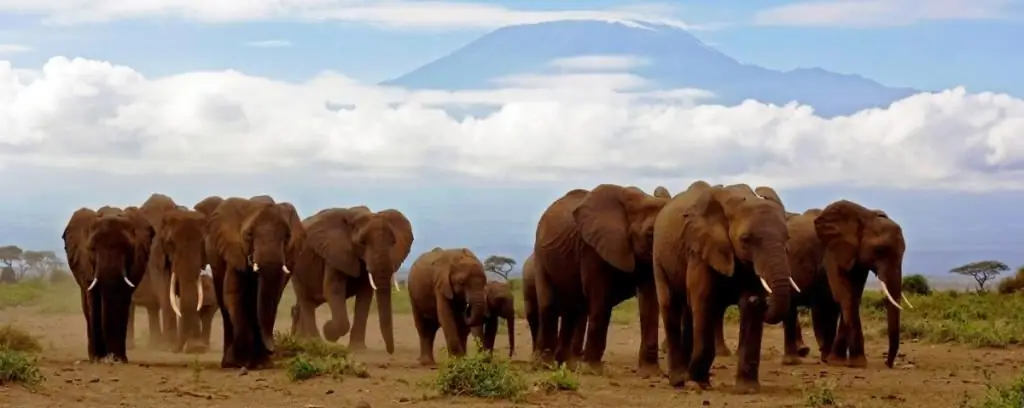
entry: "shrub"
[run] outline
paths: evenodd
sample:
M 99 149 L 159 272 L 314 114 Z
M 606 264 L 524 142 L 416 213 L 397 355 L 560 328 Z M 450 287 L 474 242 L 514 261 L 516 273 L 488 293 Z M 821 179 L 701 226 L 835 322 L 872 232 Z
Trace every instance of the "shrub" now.
M 1018 408 L 1024 405 L 1024 375 L 1019 376 L 1015 380 L 1008 384 L 1002 385 L 990 385 L 990 374 L 985 372 L 987 391 L 982 400 L 975 404 L 971 404 L 967 401 L 961 402 L 960 407 L 983 408 Z
M 576 373 L 568 369 L 564 362 L 546 377 L 539 380 L 535 383 L 535 387 L 546 392 L 569 391 L 576 391 L 579 387 L 579 381 Z
M 449 357 L 441 366 L 434 384 L 440 394 L 450 396 L 470 396 L 484 398 L 502 398 L 516 401 L 522 399 L 527 389 L 527 385 L 522 375 L 511 366 L 510 362 L 483 351 L 478 343 L 477 350 L 474 354 L 459 358 Z
M 8 324 L 4 326 L 0 327 L 0 349 L 4 349 L 14 351 L 30 353 L 36 353 L 42 351 L 41 345 L 35 337 L 26 332 Z
M 923 275 L 917 274 L 904 277 L 902 283 L 902 289 L 903 293 L 909 293 L 919 295 L 930 295 L 932 292 L 928 280 Z
M 39 352 L 43 349 L 36 338 L 10 325 L 0 327 L 0 385 L 5 385 L 11 383 L 18 383 L 33 385 L 43 381 L 44 377 L 38 368 L 36 358 L 31 354 Z
M 307 339 L 299 338 L 279 332 L 275 332 L 276 357 L 288 359 L 286 365 L 286 375 L 293 381 L 300 381 L 323 376 L 339 379 L 347 374 L 361 378 L 369 377 L 369 372 L 363 364 L 351 360 L 346 349 L 342 346 L 323 342 L 318 339 Z

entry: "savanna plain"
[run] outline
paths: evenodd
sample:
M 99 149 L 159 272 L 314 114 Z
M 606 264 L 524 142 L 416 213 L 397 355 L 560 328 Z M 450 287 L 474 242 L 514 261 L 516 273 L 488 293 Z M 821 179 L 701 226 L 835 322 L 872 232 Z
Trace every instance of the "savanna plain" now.
M 808 316 L 801 314 L 804 341 L 813 349 L 800 365 L 782 366 L 782 332 L 779 326 L 766 327 L 760 372 L 763 390 L 757 395 L 738 395 L 729 391 L 735 371 L 735 357 L 717 357 L 713 367 L 713 389 L 700 392 L 691 383 L 686 389 L 673 389 L 664 378 L 641 379 L 635 372 L 639 333 L 635 299 L 616 307 L 605 357 L 606 371 L 600 375 L 577 373 L 564 368 L 535 368 L 530 362 L 530 336 L 520 296 L 517 300 L 516 351 L 510 360 L 503 327 L 493 357 L 474 352 L 457 362 L 446 359 L 441 332 L 437 341 L 438 368 L 425 368 L 417 365 L 418 341 L 405 292 L 394 294 L 396 353 L 386 354 L 372 313 L 367 331 L 367 350 L 346 351 L 347 337 L 331 344 L 295 340 L 286 334 L 291 322 L 288 310 L 294 303 L 291 288 L 286 289 L 276 326 L 278 337 L 276 368 L 246 372 L 219 368 L 221 336 L 219 315 L 214 321 L 212 350 L 200 355 L 178 354 L 148 349 L 144 308 L 136 312 L 135 348 L 128 351 L 128 364 L 92 363 L 87 360 L 85 326 L 80 307 L 78 290 L 72 280 L 26 279 L 0 288 L 0 407 L 325 407 L 462 406 L 467 407 L 532 406 L 566 407 L 715 406 L 800 407 L 1022 407 L 1024 384 L 1021 370 L 1024 359 L 1024 295 L 943 290 L 909 296 L 915 308 L 903 311 L 901 351 L 892 370 L 885 367 L 885 300 L 878 292 L 866 291 L 862 304 L 869 367 L 860 369 L 820 364 Z M 738 333 L 736 309 L 732 307 L 727 316 L 726 339 L 734 349 Z M 326 305 L 317 311 L 320 324 L 330 315 Z M 522 282 L 512 281 L 518 297 Z

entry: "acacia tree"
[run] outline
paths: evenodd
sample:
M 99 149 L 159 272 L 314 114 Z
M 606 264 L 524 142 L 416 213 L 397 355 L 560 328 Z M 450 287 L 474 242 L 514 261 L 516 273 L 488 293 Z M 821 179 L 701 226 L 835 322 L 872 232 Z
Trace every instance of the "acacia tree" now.
M 490 272 L 502 277 L 504 280 L 508 281 L 508 275 L 512 270 L 516 264 L 516 261 L 512 258 L 499 255 L 490 255 L 484 262 L 484 269 L 486 272 Z
M 958 274 L 972 277 L 977 282 L 978 288 L 978 292 L 984 292 L 986 283 L 993 279 L 1001 273 L 1010 269 L 1007 265 L 1001 262 L 993 260 L 980 261 L 969 263 L 950 270 L 950 273 Z
M 15 245 L 6 245 L 4 246 L 0 246 L 0 262 L 6 267 L 12 267 L 14 262 L 20 260 L 23 253 L 23 250 L 19 247 Z

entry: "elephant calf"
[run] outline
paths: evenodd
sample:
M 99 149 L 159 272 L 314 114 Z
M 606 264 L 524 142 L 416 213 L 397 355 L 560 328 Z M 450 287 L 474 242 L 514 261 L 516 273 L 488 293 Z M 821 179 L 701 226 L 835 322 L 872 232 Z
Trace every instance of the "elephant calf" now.
M 488 316 L 482 326 L 478 326 L 471 328 L 474 336 L 481 339 L 485 350 L 493 351 L 498 328 L 498 317 L 506 321 L 509 346 L 509 357 L 514 356 L 515 344 L 515 303 L 508 283 L 498 282 L 488 282 L 485 288 L 486 298 L 489 311 Z
M 419 256 L 413 264 L 408 275 L 408 288 L 414 320 L 420 339 L 420 364 L 427 366 L 434 365 L 433 344 L 438 327 L 444 332 L 448 351 L 452 356 L 460 357 L 465 354 L 467 340 L 471 327 L 483 325 L 489 314 L 486 301 L 485 288 L 487 280 L 482 263 L 473 252 L 465 248 L 442 249 L 436 248 Z

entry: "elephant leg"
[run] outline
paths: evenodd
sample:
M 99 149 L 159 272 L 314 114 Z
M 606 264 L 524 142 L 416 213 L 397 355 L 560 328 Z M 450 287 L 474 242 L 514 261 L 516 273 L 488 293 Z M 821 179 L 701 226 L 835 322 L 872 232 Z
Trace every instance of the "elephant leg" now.
M 365 284 L 360 284 L 359 289 L 355 296 L 355 302 L 352 327 L 349 339 L 349 350 L 353 350 L 357 351 L 366 349 L 366 343 L 365 339 L 370 308 L 374 295 L 373 289 L 369 284 L 367 279 Z
M 715 316 L 715 350 L 716 356 L 727 357 L 731 356 L 732 353 L 725 340 L 724 331 L 724 324 L 725 316 L 728 306 L 721 308 L 721 309 L 717 316 Z
M 160 347 L 160 342 L 162 338 L 160 308 L 158 307 L 147 306 L 146 309 L 148 317 L 148 341 L 147 348 L 156 349 Z
M 590 370 L 596 374 L 603 374 L 603 355 L 606 349 L 608 326 L 609 328 L 612 308 L 609 304 L 606 291 L 599 288 L 593 288 L 588 292 L 587 325 L 583 361 L 587 364 Z M 567 345 L 571 348 L 571 337 Z M 567 333 L 571 336 L 572 332 Z
M 848 291 L 844 296 L 839 296 L 839 304 L 841 315 L 836 341 L 833 345 L 833 352 L 836 358 L 829 358 L 830 364 L 845 365 L 849 367 L 860 368 L 866 367 L 866 358 L 864 354 L 863 334 L 859 315 L 861 299 L 867 276 L 867 270 L 852 270 L 848 275 L 848 286 L 844 285 Z
M 133 304 L 129 307 L 127 323 L 126 342 L 126 349 L 130 350 L 135 348 L 134 333 L 135 312 L 136 306 Z
M 212 321 L 216 311 L 216 308 L 212 306 L 203 306 L 201 313 L 201 337 L 207 346 L 209 346 L 211 337 Z
M 96 337 L 93 331 L 94 327 L 93 323 L 92 310 L 90 299 L 91 293 L 82 288 L 80 292 L 81 298 L 81 306 L 83 315 L 85 319 L 87 332 L 87 354 L 90 360 L 94 360 L 101 357 L 95 341 Z
M 329 267 L 325 267 L 324 276 L 324 295 L 331 311 L 331 319 L 326 322 L 323 326 L 323 336 L 329 342 L 336 342 L 340 337 L 349 333 L 350 328 L 350 324 L 347 312 L 347 306 L 346 302 L 349 279 L 340 272 Z
M 643 378 L 659 377 L 663 374 L 659 366 L 658 342 L 659 308 L 657 294 L 653 277 L 640 279 L 636 293 L 639 307 L 641 330 L 641 342 L 638 352 L 638 374 Z M 609 317 L 611 312 L 609 307 Z
M 577 308 L 562 309 L 559 331 L 557 335 L 557 345 L 555 349 L 555 362 L 560 364 L 563 363 L 571 370 L 577 370 L 579 361 L 583 356 L 575 353 L 573 342 L 577 331 L 584 330 L 580 328 L 587 320 L 586 313 L 586 309 L 580 310 Z M 584 354 L 586 345 L 584 345 Z
M 540 350 L 538 338 L 539 324 L 539 315 L 537 310 L 533 307 L 526 307 L 526 318 L 530 332 L 532 349 L 535 356 Z
M 131 298 L 132 292 L 129 290 L 122 289 L 100 288 L 107 291 L 104 295 L 102 312 L 103 322 L 104 339 L 107 344 L 108 354 L 115 362 L 127 362 L 126 349 L 126 336 L 128 319 L 131 306 Z
M 588 323 L 587 319 L 585 318 L 577 322 L 573 335 L 571 347 L 571 351 L 576 359 L 582 359 Z
M 797 365 L 801 363 L 798 347 L 803 345 L 798 343 L 800 330 L 800 325 L 797 308 L 794 305 L 783 320 L 784 344 L 784 353 L 782 361 L 782 365 Z
M 252 352 L 253 338 L 253 328 L 248 315 L 256 311 L 245 311 L 245 283 L 241 275 L 247 271 L 229 271 L 224 278 L 224 304 L 227 310 L 221 312 L 232 325 L 232 335 L 229 341 L 230 349 L 226 350 L 226 359 L 222 361 L 222 367 L 233 367 L 238 368 L 247 365 Z
M 463 319 L 463 314 L 452 309 L 464 310 L 465 306 L 459 307 L 452 306 L 452 302 L 439 293 L 436 296 L 438 321 L 444 334 L 447 348 L 450 357 L 461 357 L 465 355 L 465 351 L 461 337 L 460 329 L 458 321 Z
M 483 349 L 490 352 L 493 352 L 497 333 L 499 320 L 496 313 L 487 318 L 485 321 L 481 335 L 481 340 Z
M 554 362 L 558 331 L 560 314 L 561 310 L 555 302 L 553 290 L 544 282 L 545 278 L 543 274 L 538 273 L 537 278 L 538 316 L 538 349 L 535 355 L 535 361 L 548 365 Z
M 714 289 L 712 272 L 704 265 L 698 262 L 690 262 L 687 271 L 687 298 L 689 305 L 692 328 L 692 355 L 688 372 L 689 379 L 697 383 L 701 389 L 707 389 L 711 387 L 710 380 L 710 370 L 715 358 L 715 349 L 714 345 L 715 337 L 715 319 L 726 306 L 714 300 Z
M 738 350 L 738 361 L 735 386 L 738 393 L 755 393 L 760 390 L 759 377 L 759 367 L 761 355 L 761 345 L 763 336 L 764 316 L 767 309 L 766 301 L 751 291 L 745 291 L 741 296 L 739 301 L 740 313 L 740 342 Z
M 688 353 L 684 353 L 683 346 L 683 310 L 686 306 L 685 296 L 674 296 L 667 292 L 663 294 L 661 304 L 661 315 L 664 326 L 670 384 L 674 387 L 683 387 L 687 378 L 686 371 L 689 364 L 690 357 Z
M 829 299 L 813 306 L 812 309 L 812 323 L 814 330 L 815 337 L 819 347 L 820 360 L 827 363 L 829 355 L 836 337 L 837 325 L 840 312 L 837 304 L 836 304 Z
M 424 318 L 420 313 L 416 312 L 414 307 L 414 322 L 419 335 L 420 345 L 420 356 L 418 359 L 419 364 L 423 366 L 436 366 L 433 351 L 436 333 L 440 326 L 438 320 Z

